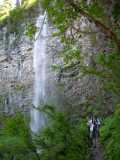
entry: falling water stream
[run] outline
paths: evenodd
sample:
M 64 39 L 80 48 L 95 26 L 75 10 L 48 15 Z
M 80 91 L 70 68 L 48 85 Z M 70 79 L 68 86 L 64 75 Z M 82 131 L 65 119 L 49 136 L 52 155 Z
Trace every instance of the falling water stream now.
M 47 34 L 47 26 L 46 13 L 43 14 L 45 15 L 40 15 L 37 20 L 36 24 L 37 30 L 37 32 L 35 36 L 34 52 L 33 57 L 33 65 L 35 74 L 34 83 L 34 94 L 33 103 L 34 107 L 31 111 L 31 121 L 30 125 L 32 132 L 36 133 L 43 125 L 44 127 L 45 122 L 45 118 L 43 114 L 38 110 L 38 107 L 42 106 L 45 102 L 46 96 L 45 92 L 46 80 L 46 73 L 45 75 L 46 69 L 46 50 L 47 42 L 46 38 Z

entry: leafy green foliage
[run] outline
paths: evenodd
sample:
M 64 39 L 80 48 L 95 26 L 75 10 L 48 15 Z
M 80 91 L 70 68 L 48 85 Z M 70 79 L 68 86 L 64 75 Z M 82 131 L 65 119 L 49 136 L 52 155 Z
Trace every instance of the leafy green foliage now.
M 36 27 L 33 23 L 29 23 L 26 28 L 26 35 L 31 38 L 33 38 L 34 34 L 35 36 L 36 31 Z
M 104 146 L 105 150 L 105 160 L 114 160 L 112 159 L 117 160 L 119 160 L 120 154 L 120 127 L 119 123 L 120 121 L 120 105 L 118 105 L 118 108 L 113 116 L 106 119 L 104 125 L 101 130 L 101 140 Z
M 25 159 L 31 155 L 31 159 L 36 159 L 35 152 L 34 154 L 35 150 L 34 145 L 33 146 L 32 141 L 29 129 L 22 114 L 21 113 L 17 113 L 16 115 L 9 117 L 4 118 L 3 120 L 2 129 L 0 131 L 0 155 L 2 155 L 3 159 L 7 160 L 5 159 L 6 155 L 10 160 L 10 157 L 14 156 L 16 159 L 17 160 L 21 160 Z
M 47 160 L 51 159 L 56 160 L 67 160 L 65 159 L 74 160 L 87 160 L 89 156 L 88 155 L 88 143 L 89 145 L 87 126 L 86 128 L 86 124 L 84 121 L 80 120 L 76 122 L 72 121 L 69 120 L 68 116 L 64 113 L 55 111 L 55 109 L 50 106 L 45 106 L 43 109 L 46 114 L 47 114 L 49 124 L 36 136 L 35 141 L 36 144 L 38 149 L 40 150 L 40 159 L 43 160 Z
M 116 2 L 113 9 L 113 15 L 116 21 L 117 20 L 118 21 L 120 17 L 120 8 L 119 10 L 120 6 L 120 1 L 118 0 L 116 0 Z
M 1 6 L 0 7 L 0 22 L 4 20 L 9 14 L 9 10 L 10 11 L 12 7 L 10 2 L 11 1 L 7 0 L 4 2 L 6 3 Z
M 14 13 L 14 9 L 15 11 L 16 13 L 18 8 L 18 12 L 20 8 L 20 7 L 13 9 L 13 8 L 12 5 L 12 1 L 10 0 L 5 0 L 5 1 L 1 7 L 0 5 L 0 22 L 1 22 L 9 16 L 12 11 L 13 10 L 13 15 Z M 21 13 L 19 11 L 20 14 L 21 16 Z M 22 7 L 21 6 L 21 8 L 22 8 Z
M 11 23 L 7 25 L 10 25 L 8 26 L 9 28 L 9 32 L 11 33 L 15 33 L 13 32 L 18 33 L 19 32 L 18 23 L 18 22 L 23 21 L 24 18 L 23 13 L 24 13 L 22 8 L 18 7 L 16 8 L 13 10 L 12 10 L 9 12 L 8 23 Z
M 75 10 L 71 7 L 65 5 L 65 0 L 60 0 L 62 1 L 56 0 L 42 0 L 42 4 L 45 9 L 46 9 L 48 13 L 50 18 L 54 24 L 59 30 L 62 33 L 64 33 L 66 30 L 70 25 L 72 21 L 76 16 L 77 12 L 75 12 Z
M 42 108 L 42 110 L 47 116 L 48 122 L 49 122 L 40 132 L 35 138 L 34 141 L 34 145 L 33 143 L 33 139 L 31 138 L 31 134 L 27 124 L 22 113 L 16 113 L 16 115 L 1 118 L 2 123 L 2 127 L 0 131 L 0 159 L 2 156 L 2 160 L 6 160 L 14 158 L 13 157 L 17 160 L 25 160 L 29 157 L 29 160 L 36 160 L 41 159 L 46 160 L 51 158 L 57 160 L 57 159 L 62 160 L 66 159 L 75 160 L 81 159 L 82 160 L 87 160 L 89 157 L 89 145 L 88 132 L 86 124 L 86 122 L 81 119 L 76 121 L 72 120 L 66 113 L 58 112 L 52 107 L 50 106 L 46 106 Z M 41 151 L 39 152 L 41 153 L 37 153 L 37 150 Z
M 81 58 L 80 50 L 76 47 L 73 45 L 70 45 L 66 46 L 66 48 L 62 51 L 61 56 L 62 58 L 63 56 L 64 63 L 70 65 L 68 64 L 75 63 L 76 61 L 80 61 L 82 57 Z
M 105 88 L 114 92 L 119 95 L 120 87 L 120 79 L 119 81 L 120 77 L 119 75 L 120 69 L 120 54 L 118 53 L 112 53 L 108 54 L 99 54 L 101 55 L 97 56 L 98 60 L 97 58 L 98 62 L 97 60 L 98 64 L 100 64 L 101 65 L 103 69 L 100 71 L 103 73 L 105 80 L 106 78 L 105 84 Z
M 28 17 L 30 10 L 36 6 L 37 6 L 38 2 L 37 0 L 24 0 L 23 2 L 22 0 L 22 5 L 20 6 L 18 6 L 14 8 L 11 7 L 11 3 L 9 2 L 10 3 L 8 7 L 6 7 L 6 2 L 5 5 L 1 7 L 3 8 L 0 8 L 1 9 L 0 12 L 0 24 L 5 25 L 7 24 L 8 32 L 11 33 L 18 33 L 16 34 L 23 32 L 25 28 L 22 26 L 20 25 L 24 22 L 27 26 L 26 20 Z M 32 35 L 31 33 L 35 32 L 35 27 L 31 27 L 33 28 L 31 30 L 29 25 L 29 29 L 28 32 L 31 37 Z
M 104 8 L 101 6 L 100 2 L 95 2 L 91 4 L 88 8 L 89 13 L 93 16 L 99 19 L 99 18 L 103 20 L 105 17 L 106 16 L 104 12 Z
M 120 27 L 116 29 L 116 33 L 119 40 L 120 40 Z
M 18 91 L 24 91 L 25 89 L 25 85 L 21 83 L 19 83 L 15 85 L 15 89 Z

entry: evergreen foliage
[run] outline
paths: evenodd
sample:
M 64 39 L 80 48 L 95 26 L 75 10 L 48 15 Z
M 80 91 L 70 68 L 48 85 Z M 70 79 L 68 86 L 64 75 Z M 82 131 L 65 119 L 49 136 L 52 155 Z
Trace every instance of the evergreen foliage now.
M 49 122 L 45 128 L 44 127 L 42 131 L 40 131 L 39 135 L 36 136 L 35 141 L 36 144 L 38 149 L 40 150 L 40 159 L 43 160 L 50 160 L 48 159 L 57 160 L 67 160 L 65 159 L 74 160 L 87 160 L 89 157 L 89 143 L 87 126 L 85 122 L 82 119 L 74 122 L 73 120 L 71 123 L 71 121 L 65 113 L 55 111 L 55 109 L 50 106 L 45 106 L 43 109 L 44 113 L 48 114 L 47 115 L 48 121 Z
M 105 149 L 105 160 L 119 160 L 120 156 L 120 124 L 119 126 L 120 118 L 120 105 L 118 105 L 115 114 L 110 117 L 109 117 L 105 119 L 104 125 L 101 129 L 101 142 L 102 142 Z
M 29 14 L 33 8 L 35 8 L 37 6 L 38 2 L 37 0 L 23 0 L 21 6 L 17 6 L 14 8 L 12 8 L 11 3 L 13 2 L 9 2 L 9 8 L 7 5 L 6 7 L 7 3 L 6 1 L 4 5 L 0 7 L 1 11 L 0 9 L 0 26 L 2 26 L 6 25 L 7 27 L 8 37 L 10 33 L 14 33 L 18 34 L 22 33 L 26 33 L 27 36 L 31 38 L 33 38 L 34 35 L 36 31 L 36 28 L 34 24 L 29 21 L 27 22 L 26 20 L 29 16 Z M 20 25 L 22 24 L 24 23 L 24 25 Z
M 0 131 L 0 156 L 2 160 L 6 160 L 15 158 L 17 160 L 25 160 L 29 157 L 29 160 L 40 160 L 38 159 L 45 160 L 51 159 L 56 160 L 63 160 L 67 159 L 74 160 L 88 160 L 89 156 L 89 145 L 88 132 L 86 122 L 82 120 L 83 119 L 74 122 L 73 120 L 71 121 L 69 116 L 65 113 L 56 111 L 53 107 L 49 106 L 45 106 L 42 110 L 46 115 L 49 122 L 45 127 L 41 129 L 39 134 L 34 137 L 36 138 L 32 139 L 31 137 L 31 133 L 22 113 L 16 113 L 16 115 L 1 118 L 2 123 L 1 126 L 2 127 Z
M 0 155 L 2 158 L 2 160 L 14 159 L 11 157 L 13 157 L 17 160 L 26 160 L 28 157 L 30 160 L 34 160 L 38 159 L 36 155 L 36 151 L 34 146 L 32 142 L 31 134 L 27 123 L 25 121 L 24 117 L 22 113 L 16 113 L 18 114 L 9 117 L 9 116 L 5 118 L 5 117 L 1 119 L 2 121 L 0 132 Z
M 35 0 L 24 0 L 22 1 L 22 5 L 20 6 L 16 6 L 14 9 L 12 6 L 12 1 L 10 0 L 5 0 L 5 1 L 1 7 L 0 5 L 0 23 L 1 23 L 5 20 L 6 22 L 6 18 L 13 16 L 13 20 L 14 18 L 19 21 L 20 19 L 21 21 L 21 14 L 27 10 L 27 11 L 35 5 L 37 1 Z

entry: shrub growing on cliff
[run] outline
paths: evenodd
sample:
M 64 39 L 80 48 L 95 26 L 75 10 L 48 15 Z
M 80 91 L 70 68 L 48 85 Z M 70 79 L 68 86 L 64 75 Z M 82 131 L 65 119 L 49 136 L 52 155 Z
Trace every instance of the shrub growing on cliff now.
M 29 23 L 26 28 L 26 35 L 30 38 L 32 39 L 34 36 L 36 32 L 36 27 L 33 23 Z
M 86 124 L 81 120 L 76 123 L 70 122 L 67 115 L 66 114 L 61 112 L 57 112 L 52 108 L 48 106 L 47 105 L 44 109 L 44 112 L 47 113 L 48 119 L 48 124 L 40 133 L 35 139 L 35 143 L 36 143 L 38 150 L 39 148 L 41 152 L 40 155 L 40 159 L 43 160 L 50 160 L 48 159 L 57 160 L 87 160 L 88 158 L 88 134 L 86 126 Z

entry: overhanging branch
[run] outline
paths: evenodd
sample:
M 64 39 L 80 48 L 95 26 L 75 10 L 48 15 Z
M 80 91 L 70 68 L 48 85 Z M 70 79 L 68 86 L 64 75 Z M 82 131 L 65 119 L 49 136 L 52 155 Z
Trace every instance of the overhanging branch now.
M 108 27 L 100 21 L 96 19 L 91 15 L 81 8 L 76 5 L 78 4 L 75 4 L 73 0 L 66 0 L 66 3 L 73 7 L 76 11 L 82 15 L 90 20 L 92 20 L 92 22 L 94 22 L 97 27 L 106 35 L 108 36 L 108 38 L 115 42 L 116 45 L 119 51 L 120 51 L 120 41 L 119 41 L 115 32 L 111 30 L 112 29 Z

